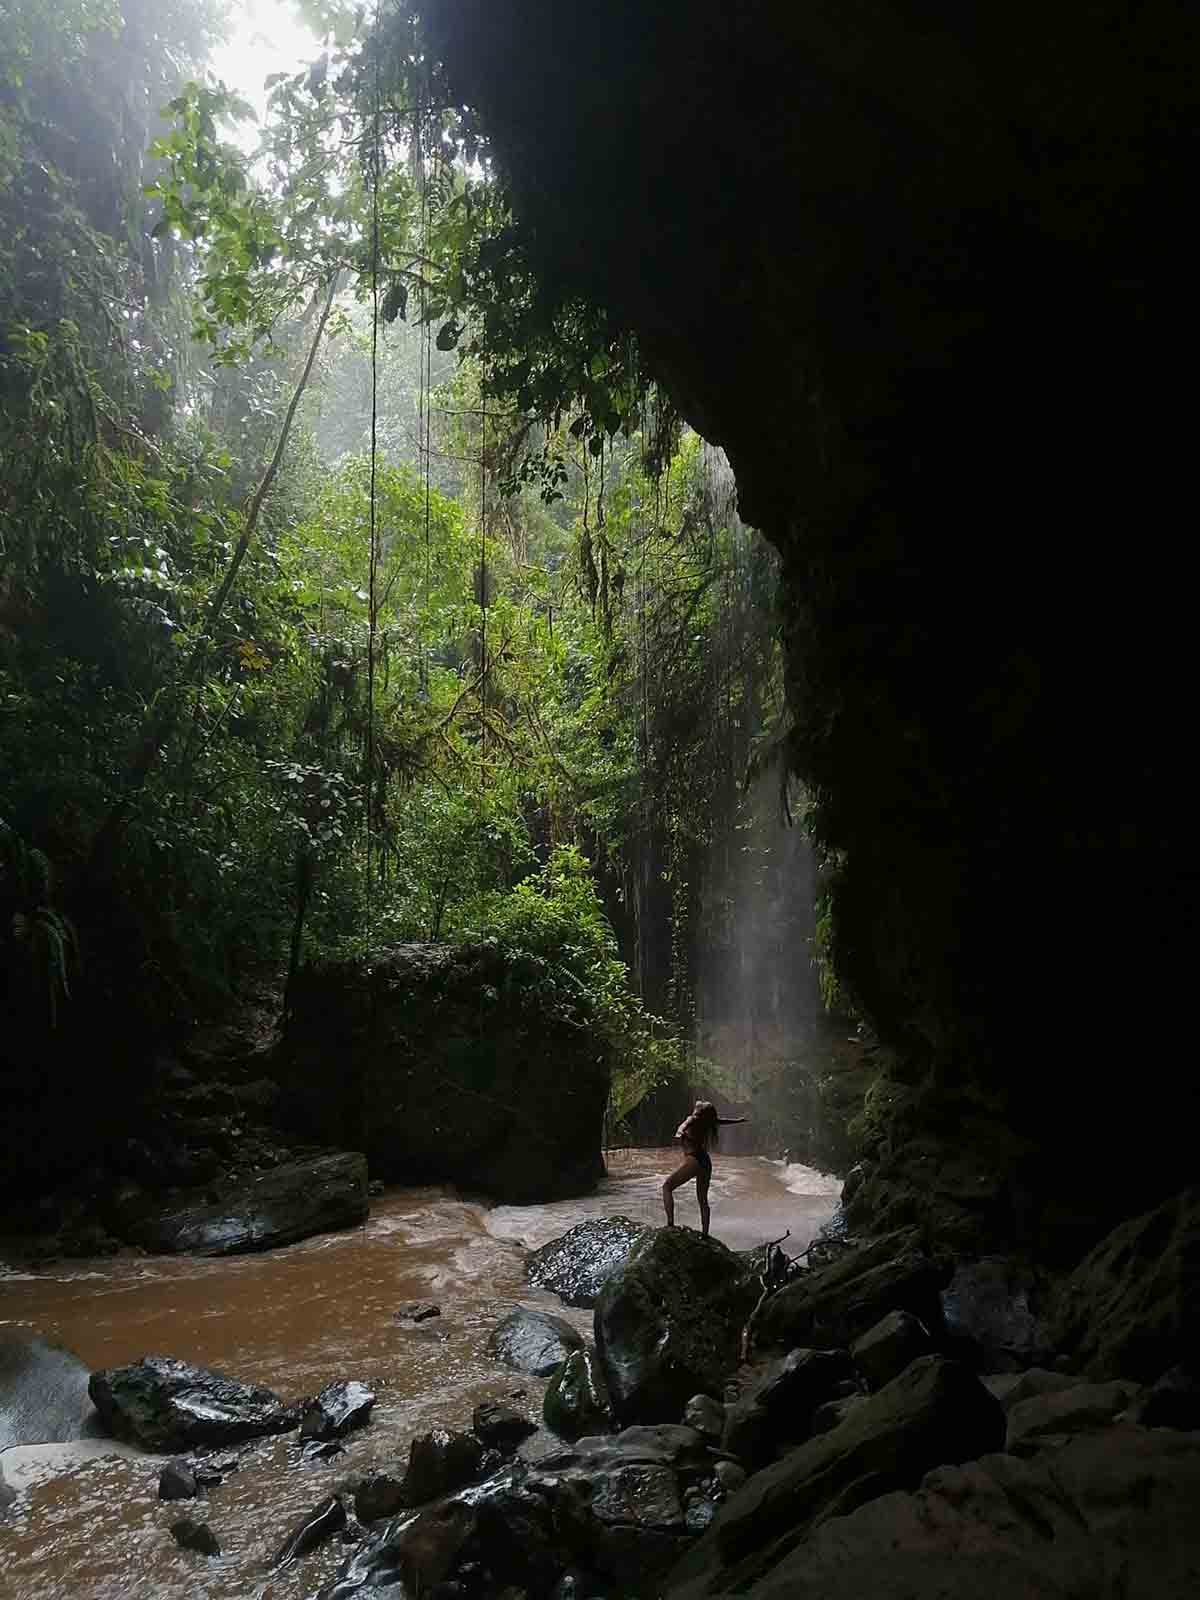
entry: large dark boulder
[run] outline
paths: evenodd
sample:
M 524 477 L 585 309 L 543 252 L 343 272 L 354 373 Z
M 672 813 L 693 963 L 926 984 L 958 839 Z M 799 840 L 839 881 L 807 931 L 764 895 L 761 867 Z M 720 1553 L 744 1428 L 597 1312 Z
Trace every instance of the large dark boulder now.
M 1046 1362 L 1053 1355 L 1045 1314 L 1049 1290 L 1044 1275 L 1022 1261 L 994 1256 L 958 1263 L 941 1299 L 945 1326 L 957 1356 L 973 1360 L 979 1369 L 986 1372 L 1017 1371 Z
M 684 1559 L 674 1575 L 674 1586 L 690 1594 L 742 1592 L 779 1561 L 778 1541 L 796 1543 L 821 1517 L 845 1514 L 865 1501 L 898 1488 L 916 1488 L 924 1473 L 937 1465 L 959 1463 L 1004 1446 L 1005 1417 L 998 1403 L 965 1367 L 936 1356 L 921 1357 L 895 1380 L 854 1408 L 840 1425 L 814 1438 L 755 1475 L 721 1509 L 711 1530 Z
M 134 1364 L 94 1372 L 88 1385 L 91 1398 L 111 1434 L 150 1450 L 165 1452 L 185 1451 L 198 1446 L 227 1446 L 254 1437 L 288 1431 L 299 1424 L 298 1412 L 265 1387 L 247 1384 L 218 1372 L 166 1357 L 146 1357 Z
M 222 1256 L 276 1248 L 317 1234 L 360 1225 L 368 1215 L 367 1165 L 361 1153 L 340 1153 L 276 1167 L 264 1172 L 227 1180 L 175 1198 L 168 1203 L 137 1203 L 114 1219 L 123 1237 L 153 1252 Z
M 754 1323 L 755 1342 L 762 1347 L 844 1348 L 850 1346 L 892 1310 L 907 1311 L 921 1321 L 930 1332 L 940 1331 L 942 1324 L 939 1291 L 948 1275 L 922 1250 L 916 1234 L 901 1230 L 847 1254 L 833 1264 L 804 1275 L 765 1302 Z
M 522 1307 L 516 1309 L 494 1328 L 488 1339 L 488 1351 L 495 1358 L 518 1371 L 534 1376 L 548 1376 L 575 1351 L 583 1348 L 583 1339 L 573 1326 L 560 1317 Z
M 579 987 L 531 956 L 510 956 L 493 944 L 456 947 L 405 943 L 357 960 L 305 967 L 293 985 L 290 1029 L 274 1065 L 283 1094 L 279 1114 L 305 1136 L 365 1150 L 373 1173 L 390 1182 L 450 1181 L 512 1203 L 531 1203 L 588 1191 L 604 1172 L 599 1148 L 609 1083 L 607 1048 L 591 1023 L 588 998 Z M 330 1093 L 329 1061 L 339 1063 L 339 1092 Z
M 16 1444 L 65 1442 L 103 1431 L 89 1395 L 89 1370 L 73 1353 L 24 1328 L 0 1328 L 0 1449 Z
M 559 1437 L 570 1440 L 586 1435 L 597 1434 L 611 1425 L 612 1413 L 604 1377 L 594 1353 L 586 1348 L 572 1352 L 553 1375 L 543 1400 L 543 1415 L 547 1427 Z
M 1111 1429 L 1074 1438 L 1058 1451 L 1026 1461 L 997 1454 L 930 1471 L 915 1492 L 891 1492 L 843 1516 L 828 1518 L 805 1539 L 784 1538 L 762 1555 L 751 1582 L 736 1582 L 732 1567 L 695 1573 L 690 1555 L 668 1582 L 666 1600 L 694 1600 L 736 1593 L 751 1600 L 955 1600 L 1025 1600 L 1194 1600 L 1200 1575 L 1200 1436 L 1134 1429 Z
M 1100 1379 L 1124 1375 L 1149 1383 L 1200 1346 L 1200 1187 L 1188 1188 L 1156 1209 L 1117 1226 L 1075 1269 L 1058 1291 L 1052 1315 L 1052 1335 L 1061 1348 L 1070 1351 L 1089 1374 Z
M 667 1422 L 680 1418 L 689 1399 L 698 1392 L 720 1394 L 737 1364 L 741 1333 L 760 1291 L 741 1260 L 719 1242 L 684 1228 L 663 1228 L 643 1239 L 607 1278 L 594 1311 L 595 1344 L 615 1415 L 622 1421 Z
M 401 1485 L 400 1500 L 403 1506 L 415 1507 L 444 1496 L 472 1482 L 479 1476 L 486 1448 L 476 1435 L 438 1427 L 414 1439 L 411 1444 L 408 1465 Z
M 813 1430 L 814 1416 L 822 1405 L 836 1398 L 854 1378 L 854 1366 L 846 1351 L 820 1351 L 797 1349 L 767 1367 L 727 1409 L 723 1432 L 723 1446 L 753 1471 L 774 1459 L 781 1447 L 802 1443 Z
M 646 1226 L 621 1216 L 591 1219 L 576 1225 L 565 1234 L 532 1251 L 526 1259 L 526 1275 L 531 1283 L 554 1293 L 568 1305 L 588 1309 L 594 1306 L 607 1277 L 652 1230 Z

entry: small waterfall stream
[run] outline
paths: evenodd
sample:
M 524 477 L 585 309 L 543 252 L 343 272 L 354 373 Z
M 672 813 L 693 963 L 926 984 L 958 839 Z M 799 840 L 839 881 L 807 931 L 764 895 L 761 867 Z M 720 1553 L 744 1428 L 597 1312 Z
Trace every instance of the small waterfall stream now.
M 378 1393 L 373 1422 L 328 1464 L 305 1465 L 287 1436 L 240 1447 L 241 1468 L 197 1505 L 159 1504 L 155 1495 L 161 1460 L 98 1438 L 67 1444 L 15 1446 L 0 1453 L 0 1465 L 20 1497 L 0 1523 L 0 1600 L 265 1600 L 304 1600 L 332 1575 L 346 1554 L 336 1543 L 277 1575 L 268 1575 L 269 1561 L 289 1531 L 320 1499 L 379 1464 L 406 1457 L 410 1439 L 436 1425 L 469 1428 L 473 1406 L 483 1399 L 504 1398 L 538 1416 L 545 1383 L 500 1367 L 486 1352 L 489 1331 L 516 1303 L 556 1311 L 590 1334 L 591 1313 L 571 1310 L 524 1279 L 524 1253 L 588 1217 L 621 1214 L 659 1225 L 659 1187 L 676 1151 L 612 1151 L 608 1177 L 594 1195 L 544 1206 L 488 1208 L 436 1189 L 394 1190 L 375 1203 L 364 1229 L 312 1239 L 287 1249 L 225 1260 L 139 1257 L 65 1262 L 34 1271 L 0 1270 L 0 1324 L 29 1327 L 73 1350 L 93 1369 L 156 1354 L 178 1356 L 269 1385 L 288 1398 L 311 1393 L 332 1377 L 361 1377 Z M 791 1243 L 801 1248 L 835 1210 L 840 1184 L 818 1171 L 754 1157 L 718 1155 L 712 1190 L 713 1233 L 739 1250 L 791 1230 Z M 206 1559 L 176 1548 L 167 1529 L 186 1514 L 209 1521 L 223 1546 L 220 1558 Z M 414 1327 L 394 1321 L 395 1307 L 413 1298 L 437 1300 L 443 1315 Z M 697 1223 L 691 1188 L 678 1195 L 678 1221 Z

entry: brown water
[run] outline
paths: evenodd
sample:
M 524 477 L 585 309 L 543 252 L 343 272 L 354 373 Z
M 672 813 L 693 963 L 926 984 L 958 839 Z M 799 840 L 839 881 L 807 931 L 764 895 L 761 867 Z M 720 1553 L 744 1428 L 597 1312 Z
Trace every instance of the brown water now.
M 554 1310 L 590 1333 L 591 1313 L 571 1311 L 524 1281 L 524 1253 L 589 1217 L 618 1214 L 661 1223 L 659 1186 L 677 1151 L 629 1151 L 610 1154 L 609 1176 L 593 1196 L 544 1206 L 487 1208 L 434 1189 L 395 1190 L 375 1202 L 366 1227 L 263 1254 L 224 1260 L 167 1257 L 71 1262 L 33 1272 L 0 1271 L 0 1323 L 28 1326 L 72 1349 L 93 1369 L 163 1353 L 270 1385 L 288 1398 L 311 1393 L 333 1377 L 361 1378 L 377 1391 L 372 1423 L 332 1462 L 307 1466 L 287 1437 L 239 1448 L 243 1467 L 196 1505 L 159 1505 L 155 1494 L 161 1459 L 99 1441 L 12 1448 L 0 1455 L 6 1478 L 21 1496 L 0 1525 L 0 1600 L 304 1600 L 337 1569 L 346 1552 L 335 1544 L 278 1575 L 268 1574 L 269 1561 L 290 1530 L 322 1497 L 379 1463 L 406 1457 L 409 1440 L 437 1424 L 469 1428 L 472 1409 L 481 1399 L 508 1398 L 538 1416 L 545 1383 L 501 1368 L 485 1353 L 488 1331 L 516 1304 Z M 745 1156 L 717 1159 L 711 1194 L 714 1236 L 741 1250 L 790 1230 L 789 1248 L 804 1246 L 837 1205 L 838 1181 L 801 1167 Z M 182 1514 L 210 1521 L 224 1552 L 212 1561 L 178 1549 L 166 1530 Z M 394 1321 L 396 1305 L 415 1298 L 437 1300 L 443 1316 L 413 1328 Z M 694 1188 L 677 1193 L 677 1222 L 697 1226 Z

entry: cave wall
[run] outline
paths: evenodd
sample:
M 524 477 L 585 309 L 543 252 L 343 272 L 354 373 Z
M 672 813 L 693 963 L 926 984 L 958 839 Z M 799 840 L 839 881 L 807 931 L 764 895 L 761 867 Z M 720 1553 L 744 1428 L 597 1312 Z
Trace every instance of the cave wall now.
M 944 1093 L 992 1090 L 1033 1146 L 1034 1182 L 1073 1186 L 1098 1219 L 1176 1183 L 1193 1162 L 1194 1074 L 1176 1074 L 1196 889 L 1189 808 L 1190 439 L 1181 375 L 1193 329 L 1181 227 L 1194 162 L 1196 20 L 1186 5 L 933 3 L 645 0 L 429 0 L 427 21 L 454 88 L 485 117 L 543 272 L 606 305 L 632 329 L 690 422 L 730 454 L 743 514 L 782 551 L 795 764 L 820 798 L 823 842 L 843 859 L 836 909 L 841 966 L 885 1040 Z

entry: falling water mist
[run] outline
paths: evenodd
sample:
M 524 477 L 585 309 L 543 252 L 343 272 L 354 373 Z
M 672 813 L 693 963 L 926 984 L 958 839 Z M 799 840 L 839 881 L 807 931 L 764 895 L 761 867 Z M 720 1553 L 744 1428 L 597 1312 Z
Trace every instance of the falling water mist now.
M 861 1058 L 851 1023 L 829 1014 L 823 1002 L 815 949 L 818 866 L 812 843 L 795 817 L 799 796 L 789 778 L 783 749 L 777 747 L 748 783 L 740 774 L 729 825 L 715 830 L 704 875 L 702 926 L 694 967 L 697 1086 L 748 1115 L 747 1126 L 729 1129 L 724 1142 L 730 1151 L 754 1151 L 832 1170 L 847 1166 L 846 1086 Z M 736 483 L 723 451 L 707 452 L 709 512 L 734 531 L 735 566 L 742 567 L 759 544 L 759 536 L 736 517 Z

